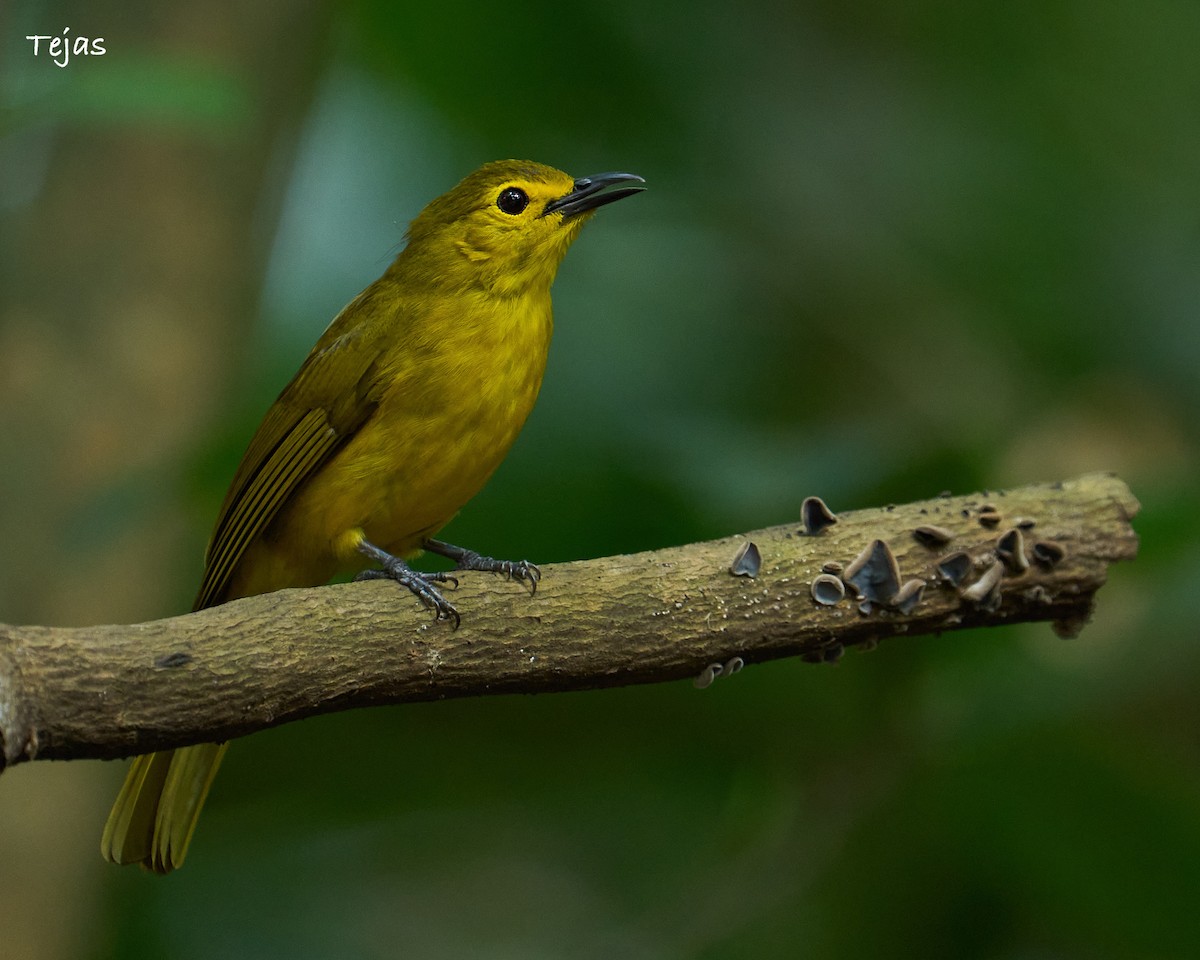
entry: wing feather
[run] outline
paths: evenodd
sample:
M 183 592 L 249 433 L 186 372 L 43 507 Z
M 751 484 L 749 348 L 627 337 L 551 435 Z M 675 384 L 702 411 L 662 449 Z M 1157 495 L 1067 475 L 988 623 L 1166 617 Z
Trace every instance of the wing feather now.
M 248 545 L 264 528 L 305 478 L 315 470 L 344 439 L 329 425 L 326 413 L 322 408 L 308 411 L 295 422 L 257 472 L 252 474 L 224 515 L 210 546 L 204 576 L 193 608 L 198 609 L 220 602 L 236 566 Z
M 378 385 L 373 374 L 379 356 L 378 337 L 363 337 L 361 323 L 348 330 L 352 307 L 368 307 L 371 301 L 362 295 L 333 322 L 294 378 L 268 412 L 247 449 L 223 503 L 206 555 L 206 566 L 193 610 L 223 602 L 235 569 L 246 550 L 301 485 L 358 429 L 376 407 Z

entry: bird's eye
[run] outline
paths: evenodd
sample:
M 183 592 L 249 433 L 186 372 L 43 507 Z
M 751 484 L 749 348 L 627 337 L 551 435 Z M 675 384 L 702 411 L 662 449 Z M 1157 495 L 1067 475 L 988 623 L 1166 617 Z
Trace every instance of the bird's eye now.
M 516 186 L 510 186 L 501 191 L 496 202 L 500 210 L 507 214 L 516 215 L 522 212 L 528 206 L 529 198 L 525 191 Z

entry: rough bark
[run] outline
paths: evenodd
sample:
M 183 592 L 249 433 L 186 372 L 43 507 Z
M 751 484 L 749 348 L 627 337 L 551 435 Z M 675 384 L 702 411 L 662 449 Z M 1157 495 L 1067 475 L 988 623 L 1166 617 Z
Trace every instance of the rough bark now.
M 467 573 L 452 598 L 464 616 L 460 630 L 432 620 L 408 592 L 380 581 L 281 591 L 174 618 L 141 624 L 68 629 L 0 626 L 0 741 L 4 764 L 34 759 L 112 758 L 191 743 L 228 739 L 311 715 L 372 705 L 502 693 L 538 693 L 711 676 L 713 664 L 754 663 L 789 656 L 827 662 L 851 646 L 872 646 L 883 639 L 1034 620 L 1051 621 L 1061 633 L 1075 634 L 1087 620 L 1110 563 L 1136 556 L 1137 539 L 1129 523 L 1139 507 L 1123 481 L 1098 473 L 1072 481 L 849 512 L 820 534 L 804 534 L 796 523 L 659 551 L 547 566 L 537 594 L 488 574 Z M 920 578 L 925 588 L 910 610 L 884 584 L 877 599 L 864 605 L 851 585 L 845 600 L 829 607 L 813 601 L 812 582 L 832 561 L 850 581 L 854 559 L 877 539 L 888 544 L 899 565 L 899 583 Z M 730 567 L 748 540 L 762 559 L 755 576 L 734 575 Z M 967 553 L 966 574 L 958 586 L 937 565 L 957 551 Z M 1027 566 L 1010 549 L 1013 529 L 1020 530 Z M 913 534 L 920 525 L 941 528 L 922 539 Z

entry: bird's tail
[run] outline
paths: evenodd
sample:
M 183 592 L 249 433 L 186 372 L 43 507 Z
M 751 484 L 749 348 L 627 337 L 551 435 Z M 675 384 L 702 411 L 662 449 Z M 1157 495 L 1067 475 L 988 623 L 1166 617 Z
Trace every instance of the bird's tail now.
M 201 810 L 213 779 L 229 743 L 197 745 L 135 757 L 106 823 L 101 842 L 101 854 L 111 862 L 119 864 L 137 863 L 157 873 L 167 873 L 183 864 Z

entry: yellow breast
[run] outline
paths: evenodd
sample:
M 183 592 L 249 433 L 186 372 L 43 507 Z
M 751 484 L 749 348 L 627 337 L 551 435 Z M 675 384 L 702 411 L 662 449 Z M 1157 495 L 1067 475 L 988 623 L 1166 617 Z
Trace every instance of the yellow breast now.
M 384 381 L 381 399 L 372 415 L 338 453 L 285 504 L 245 567 L 260 570 L 272 580 L 295 580 L 288 557 L 304 557 L 314 586 L 341 570 L 361 568 L 361 556 L 345 547 L 347 533 L 360 528 L 369 540 L 398 557 L 419 553 L 421 541 L 445 525 L 482 487 L 506 455 L 532 409 L 542 381 L 552 329 L 549 295 L 498 300 L 480 297 L 456 317 L 428 317 L 428 337 L 407 338 L 403 348 L 388 353 L 379 365 L 378 376 Z M 313 565 L 313 557 L 326 557 L 325 564 Z

